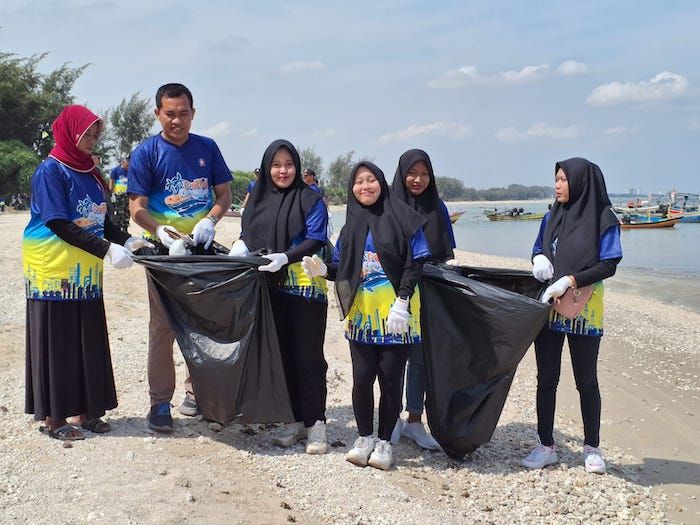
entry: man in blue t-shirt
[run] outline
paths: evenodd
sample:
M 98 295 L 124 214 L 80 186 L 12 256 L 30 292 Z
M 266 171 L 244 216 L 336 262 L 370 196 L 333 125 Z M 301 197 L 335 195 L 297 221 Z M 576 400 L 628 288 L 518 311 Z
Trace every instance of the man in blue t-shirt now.
M 178 234 L 190 234 L 195 242 L 209 248 L 214 238 L 216 224 L 230 207 L 232 199 L 230 187 L 231 175 L 218 147 L 212 139 L 189 133 L 195 111 L 191 92 L 183 84 L 165 84 L 157 90 L 155 114 L 162 127 L 161 133 L 144 141 L 131 155 L 128 186 L 130 212 L 134 221 L 165 248 L 169 248 Z M 175 337 L 154 283 L 149 276 L 148 289 L 150 310 L 148 372 L 151 407 L 148 418 L 149 428 L 161 432 L 173 432 L 173 423 L 170 411 L 170 404 L 175 387 L 175 372 L 173 356 L 173 344 Z M 185 381 L 186 395 L 178 410 L 185 415 L 193 416 L 198 413 L 193 386 L 189 378 Z
M 127 192 L 128 177 L 128 173 L 130 154 L 126 157 L 121 159 L 120 164 L 111 170 L 108 181 L 109 183 L 109 190 L 112 194 L 112 201 L 114 204 L 113 214 L 114 222 L 123 233 L 128 233 L 129 219 L 129 204 Z

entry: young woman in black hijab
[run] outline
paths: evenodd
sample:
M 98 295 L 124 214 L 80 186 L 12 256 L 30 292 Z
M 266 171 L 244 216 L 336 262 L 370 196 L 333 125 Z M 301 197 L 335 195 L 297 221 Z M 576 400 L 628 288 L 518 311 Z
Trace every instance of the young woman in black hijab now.
M 456 245 L 448 210 L 438 194 L 435 178 L 430 158 L 425 151 L 418 149 L 411 149 L 401 155 L 392 185 L 392 193 L 394 197 L 406 203 L 426 219 L 424 231 L 431 253 L 431 261 L 444 262 L 455 257 L 453 251 Z M 396 443 L 401 435 L 410 438 L 423 448 L 435 450 L 440 448 L 438 443 L 426 430 L 421 420 L 424 407 L 425 387 L 425 372 L 421 345 L 416 345 L 409 356 L 406 376 L 406 409 L 409 414 L 406 424 L 399 418 L 392 434 L 392 443 Z
M 338 299 L 346 324 L 345 334 L 349 342 L 353 367 L 353 407 L 360 436 L 346 456 L 347 461 L 363 466 L 368 464 L 383 470 L 389 469 L 393 461 L 389 440 L 400 411 L 404 367 L 410 348 L 421 341 L 420 322 L 420 302 L 417 285 L 423 263 L 430 255 L 423 231 L 425 220 L 405 204 L 392 197 L 382 171 L 370 162 L 361 162 L 354 167 L 349 181 L 346 222 L 339 236 L 334 255 L 334 262 L 329 269 L 329 277 L 335 280 Z M 373 416 L 374 410 L 373 385 L 378 376 L 380 389 L 378 441 L 373 438 Z M 326 275 L 326 268 L 316 256 L 303 260 L 304 270 L 313 275 Z
M 535 347 L 538 373 L 537 398 L 538 432 L 540 443 L 523 461 L 523 465 L 530 468 L 541 468 L 558 460 L 554 444 L 553 431 L 556 391 L 560 373 L 562 348 L 565 334 L 568 340 L 576 385 L 579 392 L 584 426 L 584 464 L 587 472 L 605 473 L 606 467 L 599 445 L 601 402 L 597 376 L 597 357 L 603 330 L 603 279 L 613 276 L 622 257 L 619 223 L 611 208 L 602 172 L 598 166 L 583 158 L 572 158 L 555 164 L 555 203 L 542 222 L 540 232 L 533 248 L 533 274 L 538 280 L 551 282 L 541 298 L 543 302 L 556 301 L 571 288 L 581 294 L 580 288 L 592 286 L 592 294 L 581 311 L 571 319 L 552 309 L 548 322 L 535 340 Z
M 290 446 L 302 439 L 307 438 L 306 453 L 323 455 L 328 449 L 325 424 L 326 388 L 326 375 L 327 365 L 323 353 L 327 307 L 327 291 L 325 279 L 309 278 L 302 270 L 300 262 L 303 257 L 317 253 L 325 246 L 328 215 L 326 206 L 321 197 L 303 182 L 298 152 L 292 144 L 285 140 L 276 140 L 269 145 L 263 156 L 258 180 L 251 193 L 242 221 L 241 239 L 235 242 L 229 256 L 243 256 L 263 250 L 270 263 L 259 267 L 260 271 L 271 272 L 270 294 L 289 393 L 296 422 L 285 427 L 272 441 L 281 446 Z

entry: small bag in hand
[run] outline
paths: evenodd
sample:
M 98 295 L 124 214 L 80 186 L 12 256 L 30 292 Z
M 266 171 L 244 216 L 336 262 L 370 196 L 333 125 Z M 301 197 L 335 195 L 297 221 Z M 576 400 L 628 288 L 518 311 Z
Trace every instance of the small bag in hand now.
M 554 300 L 552 307 L 559 314 L 567 318 L 572 319 L 581 313 L 592 296 L 593 290 L 592 285 L 578 288 L 572 287 L 568 288 L 564 294 Z

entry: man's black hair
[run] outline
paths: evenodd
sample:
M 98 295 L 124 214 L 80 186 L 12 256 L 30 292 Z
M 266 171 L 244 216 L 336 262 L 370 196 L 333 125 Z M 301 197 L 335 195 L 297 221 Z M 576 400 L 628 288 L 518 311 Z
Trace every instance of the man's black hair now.
M 182 84 L 178 83 L 168 83 L 158 88 L 156 95 L 156 107 L 161 110 L 162 106 L 162 97 L 175 98 L 186 95 L 190 104 L 190 108 L 193 108 L 193 98 L 192 94 L 188 88 Z

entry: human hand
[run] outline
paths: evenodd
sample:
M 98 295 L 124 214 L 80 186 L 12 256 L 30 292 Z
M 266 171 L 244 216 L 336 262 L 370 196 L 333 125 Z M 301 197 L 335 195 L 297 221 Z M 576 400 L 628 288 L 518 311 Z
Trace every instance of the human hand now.
M 230 250 L 227 256 L 238 257 L 245 257 L 249 255 L 249 251 L 245 243 L 242 239 L 238 239 L 240 240 L 235 241 Z
M 111 242 L 108 251 L 105 257 L 109 259 L 115 269 L 124 269 L 130 267 L 133 263 L 131 256 L 131 252 L 123 246 Z
M 533 267 L 532 271 L 533 275 L 538 281 L 543 282 L 547 281 L 553 277 L 554 273 L 554 269 L 551 263 L 547 257 L 543 254 L 539 254 L 534 257 L 532 261 Z
M 389 333 L 396 334 L 404 334 L 408 332 L 408 322 L 409 314 L 408 309 L 409 301 L 406 299 L 402 299 L 397 297 L 390 310 L 387 322 L 387 329 Z
M 541 299 L 541 303 L 548 303 L 551 299 L 555 299 L 559 297 L 565 293 L 569 287 L 573 285 L 572 281 L 569 276 L 563 276 L 551 285 L 547 287 Z
M 288 263 L 288 256 L 284 253 L 273 253 L 263 256 L 271 261 L 269 264 L 257 267 L 259 271 L 276 272 Z
M 170 248 L 176 238 L 180 236 L 179 232 L 174 228 L 170 226 L 166 225 L 159 225 L 156 230 L 156 234 L 159 240 L 166 248 Z
M 324 277 L 327 273 L 327 267 L 323 260 L 317 255 L 315 253 L 312 257 L 306 256 L 302 257 L 301 265 L 303 270 L 309 278 L 311 278 L 319 276 Z
M 132 253 L 136 251 L 141 248 L 153 248 L 155 247 L 152 243 L 145 239 L 131 236 L 125 243 L 124 247 Z
M 192 237 L 196 245 L 203 244 L 205 249 L 209 248 L 215 236 L 215 230 L 213 221 L 207 217 L 205 217 L 196 224 L 192 232 Z

